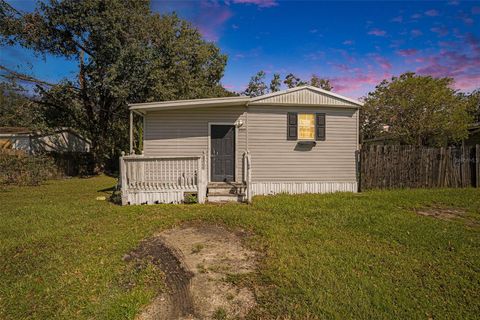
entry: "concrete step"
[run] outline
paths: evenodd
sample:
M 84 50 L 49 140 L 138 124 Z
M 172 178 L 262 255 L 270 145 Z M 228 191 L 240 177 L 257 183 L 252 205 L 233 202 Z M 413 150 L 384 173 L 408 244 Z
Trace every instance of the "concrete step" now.
M 225 195 L 213 195 L 209 194 L 207 197 L 207 202 L 216 203 L 235 202 L 244 202 L 244 195 L 229 194 Z
M 211 195 L 230 195 L 228 194 L 235 195 L 236 193 L 236 188 L 232 187 L 228 188 L 208 188 L 208 194 Z
M 245 185 L 241 183 L 229 182 L 228 183 L 224 182 L 210 182 L 207 187 L 207 194 L 210 195 L 238 195 L 243 192 L 244 192 Z

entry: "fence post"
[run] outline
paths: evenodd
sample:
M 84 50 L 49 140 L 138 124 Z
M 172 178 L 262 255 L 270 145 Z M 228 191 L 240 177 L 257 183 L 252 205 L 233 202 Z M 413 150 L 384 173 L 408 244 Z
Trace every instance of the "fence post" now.
M 361 149 L 355 151 L 356 157 L 356 162 L 357 176 L 356 174 L 357 182 L 357 192 L 361 192 L 361 168 L 362 164 L 361 157 Z
M 476 154 L 475 161 L 476 167 L 475 165 L 476 171 L 476 187 L 479 188 L 480 188 L 480 145 L 478 144 L 476 144 Z

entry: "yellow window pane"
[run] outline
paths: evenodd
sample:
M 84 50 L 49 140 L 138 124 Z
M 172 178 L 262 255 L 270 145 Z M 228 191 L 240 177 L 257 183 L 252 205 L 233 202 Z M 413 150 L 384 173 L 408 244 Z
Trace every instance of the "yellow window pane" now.
M 315 119 L 314 114 L 299 114 L 298 117 L 298 133 L 299 139 L 313 140 L 314 139 L 315 127 Z

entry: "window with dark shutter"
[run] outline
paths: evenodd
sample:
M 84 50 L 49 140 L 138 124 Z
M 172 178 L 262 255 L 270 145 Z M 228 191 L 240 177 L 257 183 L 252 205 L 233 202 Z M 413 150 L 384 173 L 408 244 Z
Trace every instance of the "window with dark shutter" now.
M 326 114 L 324 113 L 317 113 L 316 116 L 315 136 L 315 140 L 321 141 L 325 141 L 326 139 Z
M 287 113 L 287 140 L 297 140 L 297 113 Z

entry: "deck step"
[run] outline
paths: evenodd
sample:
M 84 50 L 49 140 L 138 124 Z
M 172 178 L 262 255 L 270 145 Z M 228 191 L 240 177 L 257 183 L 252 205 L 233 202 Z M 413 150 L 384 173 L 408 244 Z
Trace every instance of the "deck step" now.
M 216 203 L 235 202 L 244 202 L 244 196 L 242 195 L 230 194 L 228 195 L 208 195 L 207 198 L 207 202 Z
M 245 196 L 244 192 L 245 190 L 245 185 L 241 183 L 231 182 L 210 182 L 207 187 L 207 202 L 245 202 Z

